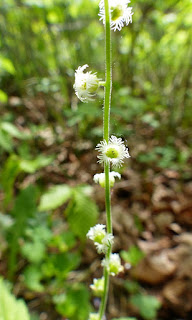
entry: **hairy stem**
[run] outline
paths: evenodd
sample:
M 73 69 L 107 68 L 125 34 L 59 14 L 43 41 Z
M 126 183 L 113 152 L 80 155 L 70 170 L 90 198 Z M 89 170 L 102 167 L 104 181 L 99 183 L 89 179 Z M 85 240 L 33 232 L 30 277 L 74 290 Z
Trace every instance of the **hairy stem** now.
M 110 16 L 109 5 L 108 0 L 104 0 L 105 6 L 105 88 L 104 105 L 103 128 L 103 137 L 108 143 L 109 139 L 110 119 L 110 107 L 111 101 L 112 79 L 111 56 L 111 39 L 110 20 Z M 104 166 L 105 178 L 105 200 L 107 220 L 107 233 L 112 233 L 112 231 L 111 204 L 110 187 L 109 178 L 110 166 L 107 162 Z M 104 291 L 101 302 L 99 313 L 99 320 L 102 320 L 106 307 L 108 295 L 109 281 L 109 273 L 106 267 L 104 269 Z M 111 245 L 106 254 L 106 260 L 108 260 L 110 256 L 111 252 Z

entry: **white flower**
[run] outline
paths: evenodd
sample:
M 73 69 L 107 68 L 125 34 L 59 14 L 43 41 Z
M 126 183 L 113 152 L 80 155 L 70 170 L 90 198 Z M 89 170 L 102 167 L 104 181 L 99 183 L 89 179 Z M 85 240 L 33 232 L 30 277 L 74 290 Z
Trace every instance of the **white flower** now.
M 129 25 L 127 24 L 132 23 L 132 17 L 133 13 L 132 11 L 132 7 L 128 7 L 129 0 L 109 0 L 109 4 L 111 16 L 111 26 L 110 24 L 111 29 L 115 31 L 118 30 L 120 31 L 124 25 L 124 24 Z M 100 20 L 103 20 L 104 25 L 105 23 L 105 13 L 104 0 L 101 0 L 99 5 L 100 9 L 99 17 L 100 15 Z
M 84 71 L 88 66 L 87 64 L 83 66 L 78 68 L 75 73 L 75 81 L 74 86 L 75 92 L 78 98 L 83 102 L 85 102 L 92 101 L 94 96 L 95 96 L 98 88 L 100 79 L 98 79 L 96 73 L 88 72 L 84 73 Z
M 93 281 L 93 284 L 90 285 L 90 287 L 93 291 L 94 295 L 98 296 L 102 296 L 104 289 L 104 277 L 98 279 L 94 279 Z
M 124 143 L 121 138 L 118 138 L 112 135 L 107 144 L 106 140 L 101 141 L 96 147 L 96 151 L 97 150 L 101 153 L 98 157 L 99 161 L 97 162 L 102 163 L 111 163 L 113 167 L 119 167 L 122 165 L 124 157 L 125 158 L 129 158 L 130 156 L 128 152 L 128 150 L 125 146 Z
M 120 259 L 119 254 L 115 253 L 113 254 L 111 254 L 109 260 L 105 259 L 102 260 L 102 266 L 107 268 L 108 272 L 113 276 L 114 276 L 123 271 L 124 269 L 122 265 L 121 266 L 121 262 Z
M 105 173 L 101 173 L 99 174 L 95 174 L 93 178 L 93 179 L 95 183 L 99 183 L 101 187 L 105 188 Z M 119 178 L 120 180 L 121 176 L 118 172 L 113 171 L 109 173 L 109 179 L 110 187 L 113 187 L 115 182 L 115 177 Z
M 99 320 L 99 314 L 95 313 L 90 313 L 89 315 L 89 319 L 87 320 Z
M 107 234 L 105 230 L 105 225 L 99 224 L 98 224 L 95 226 L 90 228 L 89 232 L 87 233 L 87 237 L 92 240 L 93 240 L 96 247 L 98 253 L 106 253 L 109 247 L 110 246 L 111 246 L 113 242 L 113 238 L 114 238 L 112 234 Z
M 114 237 L 112 234 L 106 234 L 106 235 L 103 239 L 101 243 L 99 243 L 95 242 L 95 243 L 97 250 L 98 253 L 106 253 L 109 247 L 110 246 L 112 245 Z

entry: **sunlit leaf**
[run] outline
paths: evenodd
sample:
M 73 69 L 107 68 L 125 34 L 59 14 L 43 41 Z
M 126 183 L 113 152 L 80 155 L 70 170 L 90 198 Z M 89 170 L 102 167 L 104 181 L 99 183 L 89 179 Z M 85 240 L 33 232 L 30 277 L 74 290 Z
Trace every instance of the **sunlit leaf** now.
M 43 194 L 40 200 L 39 210 L 42 211 L 51 210 L 56 208 L 60 206 L 66 202 L 71 196 L 72 192 L 71 188 L 67 185 L 57 185 L 52 187 L 47 191 L 47 192 Z
M 16 299 L 13 294 L 10 293 L 10 291 L 2 279 L 0 277 L 0 319 L 5 320 L 30 320 L 30 317 L 26 306 L 23 300 L 16 300 Z

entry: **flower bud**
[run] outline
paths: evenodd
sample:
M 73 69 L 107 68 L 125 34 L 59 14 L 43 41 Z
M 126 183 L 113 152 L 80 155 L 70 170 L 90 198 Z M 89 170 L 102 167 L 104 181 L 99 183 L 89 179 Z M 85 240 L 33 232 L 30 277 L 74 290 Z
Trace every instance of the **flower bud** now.
M 93 178 L 93 179 L 95 183 L 99 183 L 101 187 L 105 188 L 105 173 L 101 173 L 99 174 L 95 174 Z M 118 172 L 113 171 L 109 173 L 109 181 L 110 187 L 113 187 L 115 182 L 115 177 L 119 178 L 120 180 L 121 176 Z

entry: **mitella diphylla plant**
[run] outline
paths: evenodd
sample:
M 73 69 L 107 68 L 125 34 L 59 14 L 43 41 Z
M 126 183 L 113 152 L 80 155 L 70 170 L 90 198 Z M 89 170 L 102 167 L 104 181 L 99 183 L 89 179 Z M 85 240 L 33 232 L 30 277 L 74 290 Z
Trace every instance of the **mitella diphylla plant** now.
M 98 279 L 94 279 L 93 283 L 90 287 L 95 295 L 101 298 L 100 308 L 98 312 L 89 314 L 89 320 L 103 320 L 105 317 L 105 311 L 107 302 L 109 283 L 109 276 L 115 276 L 124 270 L 118 253 L 112 253 L 112 247 L 114 239 L 112 226 L 111 205 L 111 197 L 110 188 L 114 186 L 115 178 L 121 179 L 121 175 L 115 171 L 111 171 L 111 166 L 114 170 L 122 166 L 125 159 L 130 157 L 128 150 L 122 139 L 115 136 L 109 136 L 110 124 L 110 113 L 112 82 L 112 70 L 111 66 L 112 62 L 111 55 L 111 31 L 121 30 L 125 26 L 132 22 L 132 7 L 128 6 L 130 0 L 101 0 L 99 4 L 99 16 L 105 27 L 105 82 L 97 77 L 97 73 L 91 71 L 87 71 L 88 65 L 79 66 L 75 73 L 75 78 L 74 89 L 77 96 L 82 102 L 92 101 L 96 98 L 98 89 L 100 86 L 104 87 L 103 129 L 103 140 L 97 144 L 96 149 L 98 152 L 98 161 L 104 168 L 104 172 L 95 174 L 93 178 L 94 182 L 98 184 L 105 189 L 106 221 L 106 226 L 102 224 L 98 224 L 88 230 L 87 237 L 94 242 L 97 252 L 104 255 L 100 265 L 103 267 L 103 277 Z

